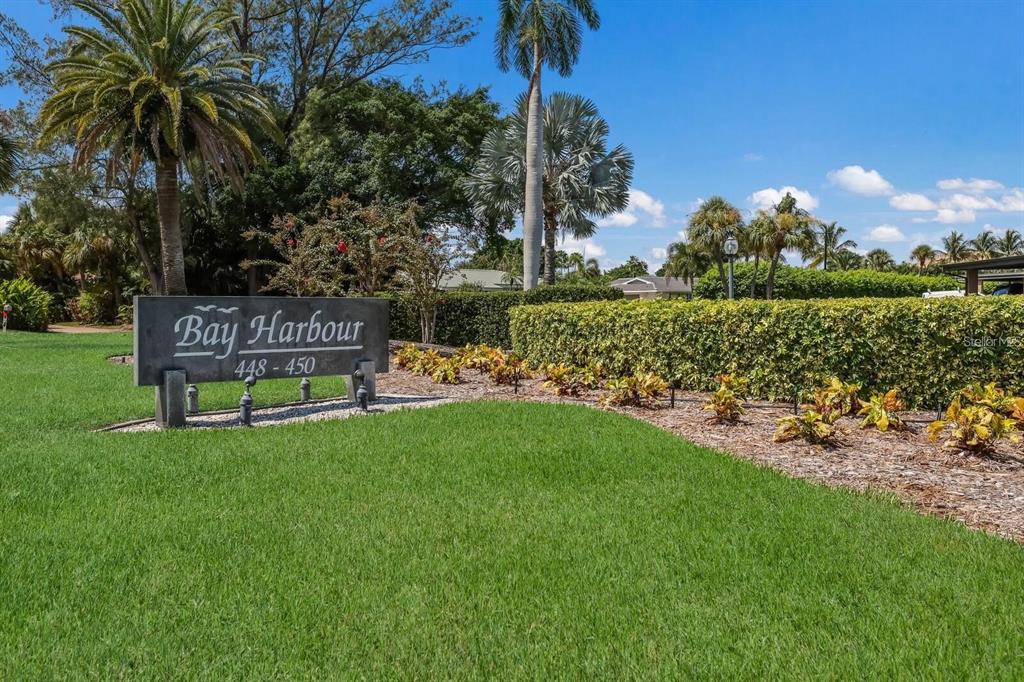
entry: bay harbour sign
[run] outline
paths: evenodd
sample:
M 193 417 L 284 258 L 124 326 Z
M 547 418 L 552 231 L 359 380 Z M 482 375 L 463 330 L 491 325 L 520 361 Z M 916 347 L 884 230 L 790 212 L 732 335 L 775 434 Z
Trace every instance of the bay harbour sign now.
M 142 296 L 134 298 L 134 379 L 137 386 L 157 386 L 156 419 L 161 426 L 184 426 L 186 393 L 196 396 L 195 384 L 202 382 L 243 381 L 247 384 L 240 411 L 245 422 L 246 398 L 251 409 L 252 399 L 249 390 L 257 380 L 273 378 L 303 378 L 305 388 L 311 376 L 347 375 L 350 398 L 360 382 L 373 392 L 373 373 L 388 371 L 389 302 L 380 299 L 348 298 Z

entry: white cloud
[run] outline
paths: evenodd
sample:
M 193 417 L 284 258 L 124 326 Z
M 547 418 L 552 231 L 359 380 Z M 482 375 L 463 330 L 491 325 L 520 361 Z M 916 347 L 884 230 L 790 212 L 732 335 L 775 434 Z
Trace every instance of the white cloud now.
M 652 227 L 663 227 L 666 223 L 665 204 L 661 201 L 656 199 L 646 192 L 636 189 L 629 189 L 629 204 L 625 210 L 597 220 L 597 224 L 602 227 L 629 227 L 639 222 L 641 218 L 640 214 L 644 214 Z
M 747 197 L 747 201 L 756 208 L 770 209 L 782 199 L 789 192 L 797 201 L 798 207 L 811 211 L 817 208 L 819 204 L 818 199 L 806 191 L 800 190 L 793 186 L 785 186 L 781 188 L 766 188 L 755 192 Z
M 905 236 L 898 226 L 888 224 L 884 224 L 872 228 L 869 234 L 869 239 L 882 242 L 902 242 L 907 240 Z
M 882 196 L 892 194 L 894 190 L 893 186 L 877 170 L 867 170 L 858 165 L 851 165 L 840 169 L 828 172 L 827 176 L 830 182 L 850 192 L 864 196 Z
M 4 234 L 8 229 L 10 224 L 13 220 L 13 216 L 7 215 L 0 215 L 0 234 Z
M 606 249 L 590 239 L 579 240 L 568 237 L 563 239 L 558 248 L 562 251 L 580 253 L 586 258 L 600 258 L 607 254 Z
M 743 159 L 746 161 L 751 162 L 763 161 L 765 157 L 762 154 L 750 152 L 743 155 Z
M 973 223 L 976 219 L 976 215 L 974 211 L 970 209 L 957 210 L 950 208 L 940 208 L 937 212 L 936 216 L 931 220 L 944 224 L 965 223 Z
M 996 180 L 972 178 L 968 180 L 960 178 L 954 178 L 950 179 L 944 179 L 937 182 L 936 186 L 940 189 L 951 191 L 954 190 L 959 190 L 971 192 L 982 192 L 1002 189 L 1003 185 Z
M 1001 211 L 1008 212 L 1024 212 L 1024 191 L 1020 188 L 1014 188 L 1007 194 L 1003 195 L 999 202 Z
M 903 193 L 890 198 L 889 203 L 893 208 L 903 211 L 928 211 L 937 209 L 936 203 L 926 196 L 922 194 L 914 193 Z
M 656 247 L 651 249 L 651 256 L 652 260 L 660 262 L 664 262 L 667 258 L 667 249 L 665 248 Z

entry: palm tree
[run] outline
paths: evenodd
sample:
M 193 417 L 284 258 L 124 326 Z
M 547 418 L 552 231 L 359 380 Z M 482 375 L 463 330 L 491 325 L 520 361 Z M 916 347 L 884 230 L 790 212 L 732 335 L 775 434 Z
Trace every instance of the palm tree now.
M 663 270 L 664 277 L 682 279 L 692 287 L 694 280 L 705 274 L 710 266 L 711 260 L 707 253 L 693 244 L 684 241 L 670 244 L 668 248 L 668 257 Z
M 910 254 L 912 259 L 917 262 L 918 266 L 921 271 L 936 259 L 936 252 L 934 248 L 926 244 L 920 244 L 913 249 Z
M 950 234 L 943 238 L 943 248 L 946 254 L 945 260 L 949 262 L 960 262 L 968 259 L 972 256 L 972 252 L 964 235 L 953 229 Z
M 1018 231 L 1013 229 L 1008 229 L 998 241 L 997 248 L 999 255 L 1004 256 L 1024 255 L 1024 239 Z
M 869 268 L 878 271 L 883 271 L 888 270 L 894 267 L 895 262 L 892 256 L 887 250 L 880 248 L 869 250 L 865 257 L 865 262 Z
M 717 268 L 724 292 L 728 287 L 726 279 L 724 245 L 729 236 L 733 236 L 739 239 L 743 231 L 743 222 L 741 212 L 721 196 L 713 196 L 700 204 L 698 208 L 690 217 L 688 228 L 688 236 L 691 243 L 708 254 Z
M 233 53 L 227 35 L 232 17 L 220 9 L 208 9 L 192 0 L 120 0 L 112 11 L 103 0 L 75 0 L 74 5 L 93 18 L 102 28 L 75 26 L 65 28 L 73 44 L 69 55 L 53 64 L 55 92 L 42 106 L 43 141 L 71 133 L 75 144 L 74 165 L 84 167 L 103 150 L 109 150 L 108 182 L 125 163 L 133 174 L 147 160 L 154 161 L 165 293 L 175 295 L 187 293 L 180 221 L 180 172 L 186 171 L 195 183 L 225 178 L 240 190 L 243 175 L 260 156 L 248 133 L 257 128 L 279 139 L 268 104 L 259 90 L 246 78 L 254 57 Z
M 599 263 L 596 258 L 587 258 L 584 274 L 590 278 L 595 278 L 601 276 L 601 271 Z
M 836 253 L 833 260 L 834 264 L 838 269 L 843 271 L 857 269 L 863 267 L 864 263 L 864 258 L 859 254 L 852 250 L 846 249 Z
M 983 230 L 976 238 L 971 241 L 972 248 L 977 258 L 982 259 L 989 259 L 995 257 L 999 250 L 999 244 L 997 239 L 993 233 L 988 230 Z
M 586 262 L 582 253 L 577 252 L 573 252 L 568 255 L 567 262 L 568 267 L 575 270 L 577 274 L 582 276 L 585 274 L 586 266 Z
M 582 39 L 582 22 L 595 31 L 601 22 L 591 0 L 499 0 L 499 19 L 495 42 L 495 52 L 499 68 L 506 73 L 512 66 L 529 81 L 526 97 L 526 125 L 523 229 L 524 233 L 523 288 L 530 289 L 537 285 L 539 272 L 537 256 L 540 250 L 544 208 L 543 204 L 544 128 L 542 112 L 541 72 L 545 65 L 556 70 L 563 77 L 570 75 L 579 55 Z
M 543 197 L 545 283 L 554 284 L 556 240 L 559 231 L 576 239 L 592 237 L 597 228 L 594 218 L 623 210 L 628 206 L 633 167 L 633 155 L 621 145 L 607 150 L 608 127 L 592 102 L 580 96 L 556 93 L 549 98 L 544 110 L 544 136 Z M 485 137 L 478 162 L 463 186 L 480 217 L 510 217 L 522 209 L 527 201 L 524 190 L 529 169 L 527 140 L 529 135 L 528 104 L 525 97 L 521 97 L 515 114 Z
M 788 249 L 796 249 L 804 253 L 815 240 L 813 225 L 817 222 L 810 213 L 798 207 L 796 199 L 788 192 L 770 212 L 760 209 L 752 224 L 758 236 L 758 241 L 764 245 L 765 252 L 770 261 L 765 293 L 768 300 L 773 297 L 775 277 L 783 252 Z
M 809 260 L 808 267 L 814 269 L 821 265 L 823 270 L 828 270 L 830 260 L 838 251 L 856 248 L 857 244 L 852 240 L 843 238 L 847 230 L 834 221 L 830 223 L 818 222 L 819 231 L 815 233 L 815 238 L 810 247 L 804 255 L 805 259 Z
M 14 137 L 0 129 L 0 193 L 8 191 L 13 186 L 17 168 L 20 162 L 21 156 L 21 149 Z

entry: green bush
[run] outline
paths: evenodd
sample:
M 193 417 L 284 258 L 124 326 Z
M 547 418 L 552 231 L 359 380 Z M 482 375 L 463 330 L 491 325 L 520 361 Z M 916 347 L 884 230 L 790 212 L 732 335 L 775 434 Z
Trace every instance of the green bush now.
M 953 290 L 961 288 L 957 280 L 950 276 L 927 276 L 868 270 L 825 271 L 787 266 L 781 266 L 776 275 L 773 298 L 779 299 L 849 298 L 866 297 L 894 298 L 901 297 L 919 297 L 927 291 Z M 716 269 L 712 269 L 698 280 L 694 288 L 694 297 L 704 299 L 724 299 L 725 295 Z M 749 298 L 754 265 L 747 263 L 739 263 L 735 265 L 734 280 L 734 294 L 736 298 Z M 757 275 L 756 298 L 764 298 L 768 271 L 766 264 L 760 264 Z
M 624 296 L 621 290 L 602 286 L 543 286 L 527 291 L 474 292 L 470 291 L 453 291 L 445 293 L 438 310 L 434 343 L 456 346 L 481 343 L 507 349 L 512 345 L 509 330 L 509 310 L 514 306 L 555 302 L 577 302 L 619 300 Z M 390 326 L 390 339 L 420 341 L 419 317 L 415 303 L 404 296 L 389 296 L 391 301 Z
M 82 324 L 95 325 L 114 324 L 117 313 L 114 308 L 112 293 L 100 291 L 102 292 L 82 292 L 78 297 L 68 304 L 68 311 L 72 319 Z
M 9 303 L 13 308 L 8 321 L 8 329 L 42 332 L 47 330 L 51 317 L 52 298 L 50 294 L 30 281 L 22 278 L 0 282 L 0 310 Z
M 817 301 L 712 301 L 561 304 L 515 308 L 511 313 L 512 348 L 532 363 L 603 364 L 613 376 L 652 371 L 689 389 L 712 390 L 715 375 L 729 368 L 749 379 L 752 396 L 774 399 L 791 399 L 833 375 L 861 385 L 865 394 L 898 388 L 909 404 L 930 408 L 946 404 L 965 384 L 995 382 L 1017 393 L 1024 391 L 1024 296 L 928 299 L 860 299 Z

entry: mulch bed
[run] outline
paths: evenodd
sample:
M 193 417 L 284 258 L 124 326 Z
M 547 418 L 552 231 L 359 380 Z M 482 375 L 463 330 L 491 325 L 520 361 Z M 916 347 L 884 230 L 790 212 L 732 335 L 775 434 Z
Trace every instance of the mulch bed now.
M 908 413 L 904 417 L 915 432 L 899 433 L 860 429 L 857 419 L 845 418 L 838 423 L 841 445 L 832 449 L 800 442 L 774 443 L 772 439 L 778 418 L 792 413 L 792 404 L 751 401 L 740 423 L 731 425 L 709 423 L 703 406 L 708 394 L 677 391 L 674 409 L 666 400 L 656 409 L 621 408 L 615 410 L 643 420 L 697 444 L 718 449 L 796 477 L 835 487 L 889 492 L 919 511 L 954 519 L 970 527 L 995 533 L 1024 544 L 1024 448 L 1001 444 L 996 453 L 984 457 L 945 449 L 927 439 L 923 428 L 935 418 L 934 412 Z M 522 382 L 517 395 L 512 386 L 497 386 L 475 371 L 462 371 L 463 382 L 457 385 L 437 385 L 426 377 L 412 375 L 392 364 L 392 373 L 377 376 L 379 393 L 440 396 L 460 400 L 498 399 L 572 403 L 596 406 L 600 391 L 591 391 L 577 398 L 560 398 L 542 387 L 539 379 Z

